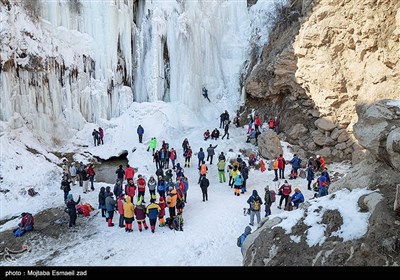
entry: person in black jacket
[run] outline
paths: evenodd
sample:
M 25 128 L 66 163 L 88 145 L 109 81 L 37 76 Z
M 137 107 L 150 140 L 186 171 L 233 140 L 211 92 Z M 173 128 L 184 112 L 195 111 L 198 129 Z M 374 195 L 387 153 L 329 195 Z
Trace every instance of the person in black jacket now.
M 98 197 L 99 205 L 99 209 L 101 209 L 102 217 L 106 217 L 106 209 L 105 200 L 107 196 L 106 192 L 105 187 L 101 187 L 100 190 Z
M 66 207 L 67 205 L 68 212 L 70 219 L 69 223 L 69 227 L 75 226 L 75 224 L 77 217 L 76 205 L 79 204 L 81 197 L 79 196 L 78 200 L 75 202 L 73 199 L 73 198 L 72 194 L 68 194 L 66 202 Z
M 222 137 L 223 140 L 226 135 L 228 140 L 229 138 L 229 129 L 230 121 L 227 121 L 227 122 L 224 128 L 224 132 L 225 132 L 223 136 Z
M 209 185 L 209 181 L 206 177 L 205 175 L 203 176 L 202 177 L 202 178 L 200 182 L 200 186 L 202 191 L 203 199 L 203 203 L 206 199 L 208 202 L 208 196 L 207 189 Z
M 66 201 L 68 195 L 71 190 L 70 183 L 71 183 L 70 179 L 69 181 L 66 175 L 64 175 L 61 184 L 61 188 L 64 192 L 64 201 Z
M 116 171 L 115 173 L 117 174 L 117 180 L 118 178 L 121 182 L 122 185 L 124 181 L 124 178 L 125 172 L 122 165 L 119 165 L 119 167 Z

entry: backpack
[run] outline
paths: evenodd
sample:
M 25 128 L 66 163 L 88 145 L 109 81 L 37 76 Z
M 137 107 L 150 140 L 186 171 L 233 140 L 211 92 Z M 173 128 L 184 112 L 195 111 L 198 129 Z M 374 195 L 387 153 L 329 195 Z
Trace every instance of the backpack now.
M 237 246 L 240 247 L 241 247 L 241 234 L 237 239 Z
M 274 190 L 270 190 L 271 198 L 272 202 L 275 202 L 276 200 L 276 194 Z
M 252 209 L 255 211 L 259 211 L 260 209 L 260 202 L 258 200 L 254 200 L 252 204 Z
M 29 188 L 31 189 L 28 189 L 28 194 L 33 197 L 34 196 L 38 194 L 38 192 L 36 192 L 33 188 Z

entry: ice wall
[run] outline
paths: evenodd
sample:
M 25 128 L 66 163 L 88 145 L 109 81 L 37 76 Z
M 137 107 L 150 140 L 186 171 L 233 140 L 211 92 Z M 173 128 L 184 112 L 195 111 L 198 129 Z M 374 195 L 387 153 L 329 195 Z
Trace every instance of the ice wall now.
M 102 119 L 118 116 L 130 106 L 133 100 L 132 83 L 134 29 L 133 18 L 136 1 L 61 1 L 29 1 L 11 2 L 8 6 L 1 3 L 0 20 L 1 40 L 0 53 L 2 66 L 0 76 L 0 95 L 1 105 L 0 120 L 8 121 L 12 118 L 22 118 L 26 124 L 35 129 L 65 138 L 69 135 L 69 128 L 80 129 L 86 121 L 97 122 Z
M 0 99 L 1 103 L 0 120 L 23 119 L 12 123 L 19 124 L 24 123 L 32 128 L 67 138 L 69 128 L 80 129 L 86 121 L 95 123 L 121 115 L 133 102 L 156 101 L 176 102 L 178 106 L 187 106 L 198 114 L 206 106 L 215 106 L 215 116 L 225 109 L 233 110 L 237 108 L 241 99 L 240 72 L 249 54 L 250 44 L 261 44 L 266 37 L 258 34 L 263 28 L 266 10 L 272 7 L 272 2 L 260 0 L 249 9 L 246 0 L 234 1 L 181 1 L 154 0 L 150 1 L 116 0 L 95 1 L 91 0 L 40 0 L 34 1 L 22 0 L 13 2 L 2 1 L 0 15 L 0 55 L 1 59 L 0 86 Z M 211 104 L 201 96 L 201 89 L 205 85 L 208 89 Z
M 230 101 L 237 104 L 240 93 L 238 73 L 245 58 L 248 41 L 246 37 L 249 25 L 247 1 L 161 1 L 146 1 L 143 8 L 142 22 L 138 26 L 137 54 L 138 60 L 136 90 L 136 100 L 141 101 L 149 101 L 162 100 L 179 102 L 195 110 L 199 110 L 208 103 L 201 94 L 202 86 L 207 86 L 210 98 L 213 102 Z

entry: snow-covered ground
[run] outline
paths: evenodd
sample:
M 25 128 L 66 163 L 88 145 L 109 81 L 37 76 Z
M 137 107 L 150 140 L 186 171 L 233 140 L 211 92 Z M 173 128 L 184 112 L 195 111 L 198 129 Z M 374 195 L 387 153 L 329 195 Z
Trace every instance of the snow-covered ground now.
M 154 235 L 150 231 L 138 232 L 135 222 L 134 232 L 129 234 L 117 227 L 109 228 L 103 218 L 97 217 L 90 220 L 78 217 L 78 226 L 86 222 L 99 233 L 87 239 L 84 232 L 77 234 L 71 248 L 50 259 L 46 265 L 184 265 L 204 265 L 233 266 L 241 265 L 242 257 L 240 250 L 236 245 L 236 239 L 249 223 L 249 216 L 243 216 L 243 208 L 248 207 L 246 201 L 255 188 L 264 199 L 264 187 L 268 185 L 275 190 L 283 181 L 276 183 L 272 181 L 274 177 L 272 170 L 262 173 L 258 170 L 251 169 L 247 185 L 247 193 L 239 197 L 233 196 L 233 190 L 225 183 L 219 183 L 215 157 L 213 165 L 209 165 L 209 201 L 203 202 L 198 180 L 197 159 L 194 154 L 192 166 L 185 169 L 185 174 L 189 179 L 188 202 L 184 210 L 185 227 L 183 232 L 177 232 L 164 228 L 157 227 Z M 177 110 L 177 104 L 158 102 L 154 103 L 133 103 L 130 109 L 120 117 L 107 121 L 103 120 L 101 124 L 105 131 L 104 145 L 96 147 L 92 145 L 91 131 L 98 125 L 88 124 L 60 151 L 64 152 L 73 151 L 80 155 L 75 158 L 82 161 L 84 152 L 106 158 L 117 155 L 124 150 L 129 152 L 128 158 L 131 165 L 138 168 L 138 173 L 148 177 L 155 173 L 155 165 L 152 161 L 151 152 L 146 151 L 150 138 L 156 136 L 160 144 L 163 139 L 178 151 L 178 162 L 183 162 L 181 142 L 187 137 L 195 154 L 200 147 L 207 148 L 209 144 L 218 145 L 216 149 L 217 155 L 222 151 L 230 157 L 236 157 L 239 153 L 239 149 L 256 147 L 246 142 L 246 128 L 231 127 L 229 140 L 224 139 L 204 141 L 202 135 L 206 129 L 213 129 L 219 126 L 218 112 L 211 109 L 204 111 L 204 115 L 192 115 L 192 111 L 183 107 Z M 63 193 L 59 188 L 61 169 L 55 165 L 59 160 L 45 150 L 38 141 L 33 139 L 26 128 L 1 137 L 1 172 L 3 179 L 2 187 L 11 189 L 9 193 L 1 195 L 0 220 L 27 211 L 34 213 L 52 206 L 61 206 L 63 202 Z M 272 214 L 286 217 L 281 226 L 288 229 L 301 217 L 304 210 L 289 212 L 277 209 L 278 200 L 272 207 Z M 366 192 L 360 191 L 350 195 L 344 193 L 346 208 L 353 211 L 341 211 L 345 221 L 353 222 L 356 209 L 357 197 Z M 73 186 L 72 191 L 73 197 L 82 196 L 82 202 L 88 202 L 97 208 L 97 198 L 99 188 L 108 184 L 95 182 L 96 191 L 83 195 L 81 187 Z M 34 255 L 22 256 L 17 265 L 29 265 L 46 255 L 46 247 L 36 249 Z M 304 178 L 291 181 L 293 188 L 299 186 L 306 198 L 311 198 L 315 192 L 307 190 L 307 183 Z M 358 219 L 360 225 L 351 229 L 353 237 L 358 237 L 365 232 L 367 217 L 364 213 L 362 219 Z M 32 186 L 41 194 L 33 198 L 19 193 L 20 188 Z M 140 123 L 145 128 L 144 143 L 139 145 L 136 129 Z M 309 223 L 316 232 L 321 233 L 318 223 L 319 216 L 307 218 Z M 325 205 L 329 209 L 334 208 L 327 199 L 320 198 L 313 206 Z M 310 231 L 310 246 L 321 241 L 318 234 Z M 26 151 L 22 143 L 44 154 L 34 155 Z M 2 231 L 15 226 L 18 221 L 14 220 L 2 226 Z M 287 150 L 287 142 L 283 144 L 286 159 L 291 159 L 292 154 Z M 132 258 L 132 250 L 143 253 L 144 258 Z M 345 236 L 349 228 L 342 228 L 338 235 Z M 334 168 L 346 170 L 340 165 Z M 148 192 L 144 200 L 149 201 Z M 90 145 L 86 149 L 81 144 Z M 137 148 L 135 152 L 131 153 L 133 147 Z M 53 246 L 66 246 L 61 243 Z M 5 136 L 12 136 L 12 140 Z

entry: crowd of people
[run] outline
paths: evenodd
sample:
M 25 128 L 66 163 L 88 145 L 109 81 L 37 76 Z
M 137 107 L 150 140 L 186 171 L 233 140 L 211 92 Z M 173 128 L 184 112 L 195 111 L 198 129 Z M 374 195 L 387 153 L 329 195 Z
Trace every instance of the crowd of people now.
M 203 202 L 207 202 L 209 198 L 208 189 L 210 185 L 209 174 L 209 165 L 212 165 L 218 145 L 209 144 L 207 148 L 200 147 L 198 151 L 194 153 L 188 139 L 184 139 L 181 146 L 182 150 L 181 162 L 178 161 L 178 151 L 164 140 L 159 144 L 156 137 L 151 137 L 147 149 L 154 163 L 154 173 L 147 176 L 140 174 L 128 164 L 118 166 L 115 172 L 116 181 L 114 186 L 100 187 L 98 195 L 98 207 L 109 228 L 114 226 L 114 214 L 118 215 L 118 227 L 124 228 L 125 232 L 129 233 L 134 231 L 133 224 L 136 220 L 138 232 L 149 230 L 155 234 L 157 222 L 159 227 L 167 226 L 172 229 L 183 231 L 184 220 L 183 215 L 187 202 L 189 186 L 189 179 L 185 174 L 184 168 L 192 167 L 193 156 L 197 157 L 197 167 L 199 175 L 197 182 L 201 190 Z M 264 196 L 253 189 L 247 201 L 250 218 L 249 224 L 238 238 L 238 246 L 242 247 L 244 241 L 251 232 L 251 226 L 260 223 L 263 204 L 266 217 L 270 215 L 273 202 L 277 203 L 277 208 L 287 210 L 297 209 L 305 199 L 299 187 L 292 187 L 288 180 L 298 180 L 302 160 L 296 153 L 291 160 L 286 160 L 281 154 L 271 161 L 270 168 L 274 175 L 273 183 L 284 179 L 283 185 L 276 185 L 274 190 L 268 184 L 264 189 Z M 76 201 L 70 192 L 71 186 L 80 185 L 83 194 L 95 190 L 94 181 L 96 173 L 93 163 L 85 164 L 81 162 L 69 162 L 65 159 L 62 164 L 63 174 L 61 185 L 64 195 L 66 210 L 70 218 L 69 227 L 76 226 L 77 208 L 81 199 L 80 195 Z M 258 157 L 253 154 L 246 161 L 240 154 L 235 158 L 227 162 L 224 152 L 220 152 L 215 160 L 219 183 L 227 183 L 236 197 L 247 193 L 247 184 L 250 172 L 250 168 L 255 166 Z M 316 159 L 310 157 L 307 163 L 306 171 L 307 189 L 316 191 L 315 197 L 327 196 L 330 178 L 323 156 L 317 155 Z M 258 114 L 248 116 L 247 127 L 247 141 L 256 145 L 263 123 L 267 124 L 269 128 L 279 134 L 280 124 L 278 117 L 266 119 L 264 123 Z M 224 111 L 220 116 L 219 128 L 225 132 L 220 139 L 229 138 L 229 129 L 232 122 L 228 112 Z M 216 127 L 213 131 L 207 130 L 203 133 L 204 140 L 218 140 L 222 134 Z M 104 144 L 104 130 L 100 128 L 92 133 L 95 146 Z M 24 213 L 23 219 L 20 223 L 25 232 L 33 229 L 33 220 L 25 218 L 30 216 Z M 139 124 L 137 131 L 139 143 L 143 143 L 144 128 Z M 240 113 L 238 111 L 233 122 L 238 127 L 240 120 Z M 290 171 L 286 181 L 285 174 L 285 167 L 290 164 Z M 277 195 L 280 201 L 275 201 Z M 312 184 L 316 177 L 316 183 Z

